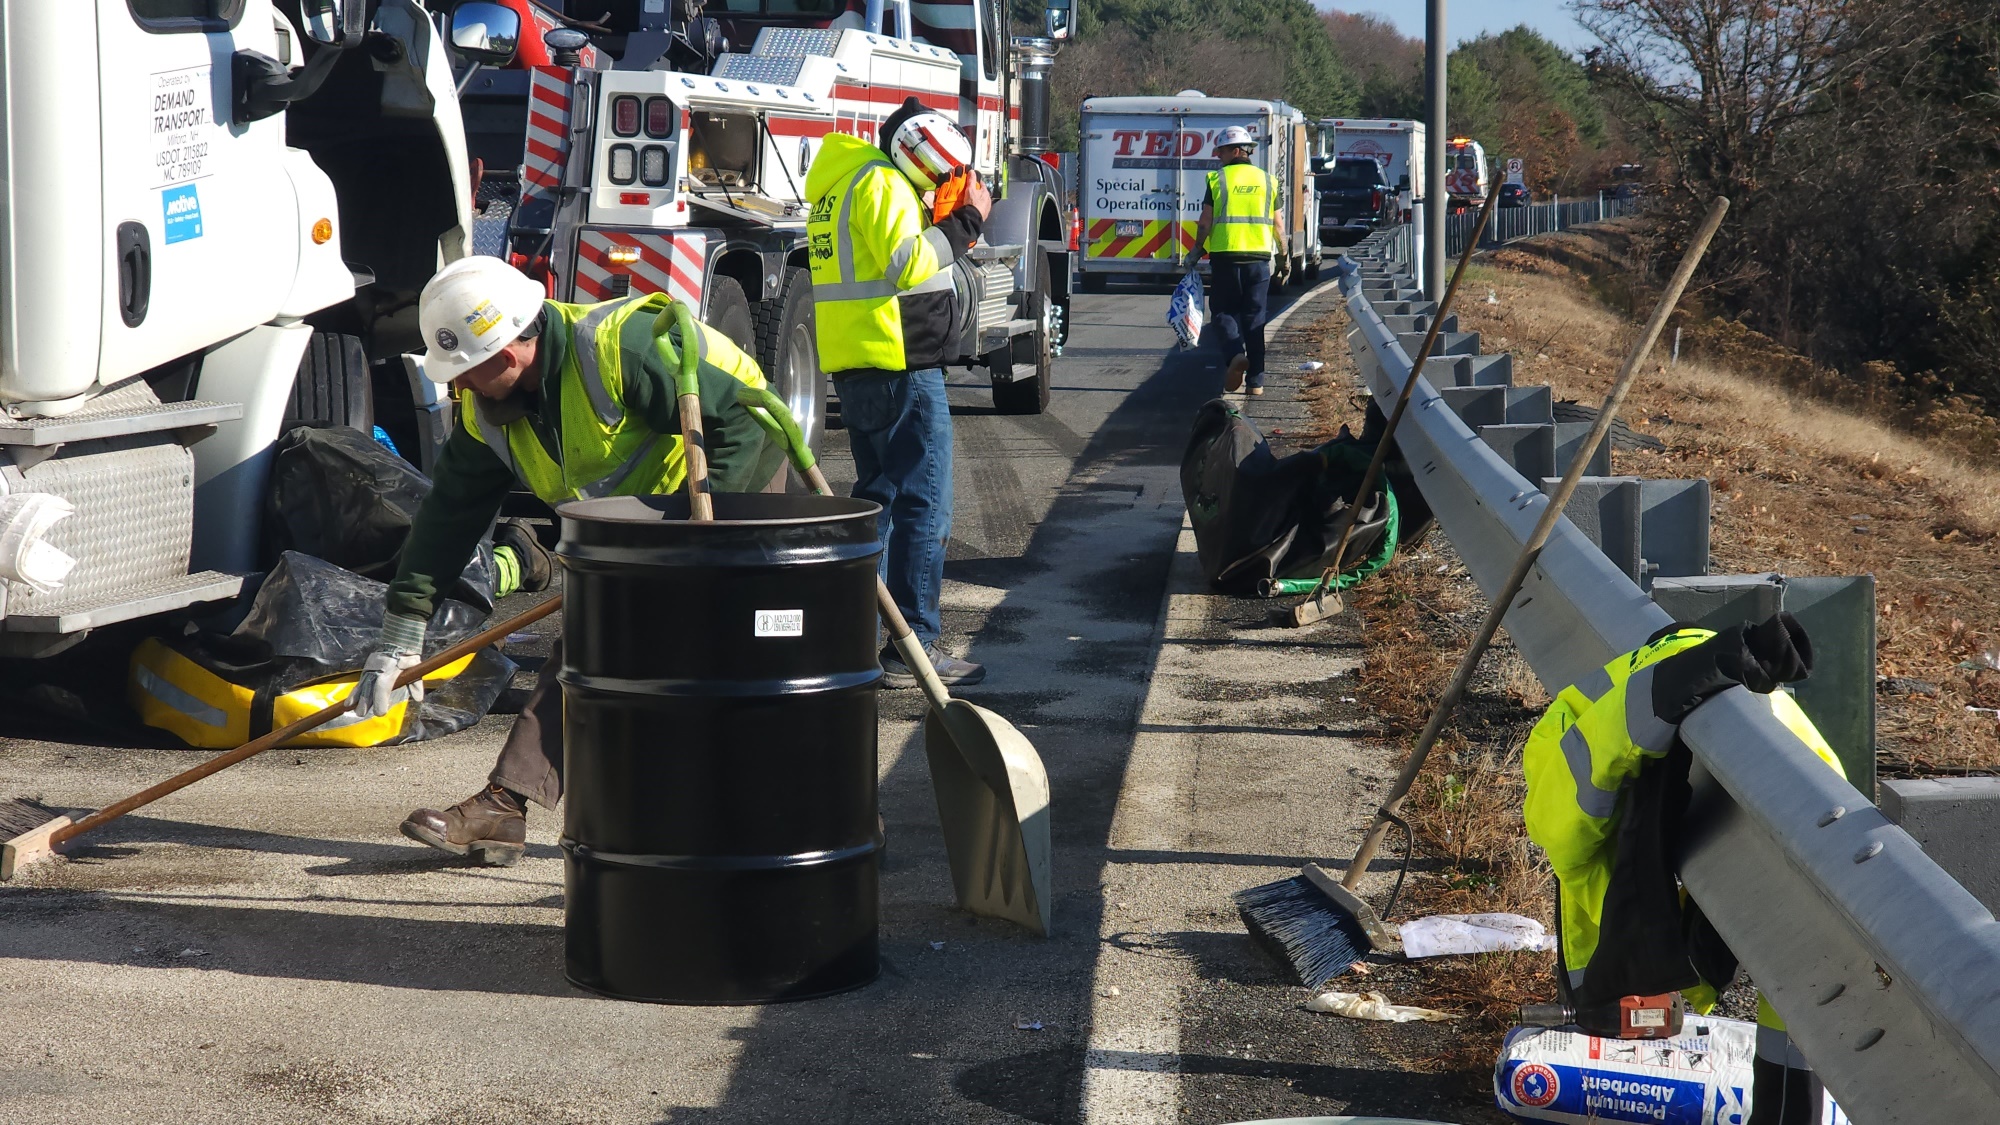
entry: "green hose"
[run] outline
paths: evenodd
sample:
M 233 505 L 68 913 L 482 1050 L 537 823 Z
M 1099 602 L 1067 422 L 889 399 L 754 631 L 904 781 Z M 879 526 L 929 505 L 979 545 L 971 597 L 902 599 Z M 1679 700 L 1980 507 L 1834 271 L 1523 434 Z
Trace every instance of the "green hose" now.
M 677 300 L 672 302 L 656 316 L 652 328 L 656 349 L 669 370 L 677 371 L 676 384 L 677 393 L 683 396 L 699 394 L 699 348 L 689 345 L 698 329 L 692 311 L 683 303 Z M 679 327 L 683 346 L 677 350 L 668 334 L 671 327 Z
M 781 399 L 768 389 L 739 384 L 736 394 L 737 401 L 744 406 L 775 443 L 785 450 L 794 466 L 803 478 L 817 463 L 794 417 Z

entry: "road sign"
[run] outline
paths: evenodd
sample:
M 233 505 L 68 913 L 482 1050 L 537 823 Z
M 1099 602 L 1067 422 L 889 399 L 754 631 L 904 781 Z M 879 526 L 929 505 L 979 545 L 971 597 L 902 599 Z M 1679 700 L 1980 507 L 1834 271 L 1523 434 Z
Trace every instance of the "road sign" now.
M 1505 163 L 1505 182 L 1520 184 L 1524 182 L 1523 177 L 1523 160 L 1519 158 L 1508 158 Z

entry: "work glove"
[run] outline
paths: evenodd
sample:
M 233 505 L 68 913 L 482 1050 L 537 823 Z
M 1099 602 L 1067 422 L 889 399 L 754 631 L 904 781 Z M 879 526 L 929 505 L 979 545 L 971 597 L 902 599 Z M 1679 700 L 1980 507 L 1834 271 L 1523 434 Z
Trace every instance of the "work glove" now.
M 1736 629 L 1718 636 L 1717 641 L 1734 634 L 1738 642 L 1718 654 L 1718 662 L 1723 671 L 1754 692 L 1767 695 L 1779 685 L 1805 679 L 1812 669 L 1813 655 L 1811 643 L 1802 626 L 1791 613 L 1781 612 L 1763 622 L 1753 625 L 1747 622 Z
M 1754 692 L 1766 695 L 1780 685 L 1805 679 L 1813 665 L 1812 645 L 1799 621 L 1789 613 L 1782 612 L 1760 623 L 1744 622 L 1721 631 L 1704 643 L 1672 655 L 1654 665 L 1652 706 L 1656 717 L 1675 725 L 1707 698 L 1739 684 Z
M 421 662 L 427 622 L 423 619 L 389 612 L 385 617 L 380 635 L 366 658 L 352 695 L 354 706 L 351 713 L 362 720 L 386 715 L 399 700 L 406 697 L 412 703 L 420 703 L 424 696 L 424 686 L 421 679 L 412 682 L 400 692 L 393 685 L 401 673 Z

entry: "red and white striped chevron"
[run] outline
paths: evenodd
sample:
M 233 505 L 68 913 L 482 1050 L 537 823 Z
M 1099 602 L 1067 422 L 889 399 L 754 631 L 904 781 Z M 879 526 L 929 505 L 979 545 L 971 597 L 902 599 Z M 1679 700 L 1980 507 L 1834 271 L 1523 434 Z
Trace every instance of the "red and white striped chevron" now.
M 701 312 L 708 235 L 682 230 L 660 233 L 585 229 L 580 236 L 575 274 L 576 301 L 589 302 L 609 300 L 630 293 L 663 292 Z M 636 252 L 636 261 L 612 261 L 614 247 L 625 258 Z
M 522 202 L 551 196 L 560 182 L 568 148 L 572 84 L 568 67 L 539 66 L 531 69 L 527 125 L 522 174 Z

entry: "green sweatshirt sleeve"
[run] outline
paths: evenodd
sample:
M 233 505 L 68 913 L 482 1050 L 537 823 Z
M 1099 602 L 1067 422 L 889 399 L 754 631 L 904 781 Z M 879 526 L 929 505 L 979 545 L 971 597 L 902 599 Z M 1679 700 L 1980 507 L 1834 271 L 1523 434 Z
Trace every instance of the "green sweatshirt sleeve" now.
M 514 484 L 513 473 L 488 448 L 461 428 L 451 432 L 436 463 L 432 488 L 419 508 L 400 556 L 397 573 L 387 592 L 387 610 L 392 613 L 428 619 L 434 611 L 436 600 L 457 581 Z
M 755 492 L 764 488 L 784 463 L 784 450 L 769 440 L 761 426 L 734 398 L 740 383 L 724 370 L 704 361 L 699 369 L 699 385 L 711 488 L 720 492 Z M 653 345 L 650 317 L 634 316 L 620 332 L 626 378 L 624 398 L 626 409 L 641 416 L 657 433 L 679 436 L 680 424 L 675 374 L 666 369 Z M 677 329 L 672 337 L 679 348 Z

